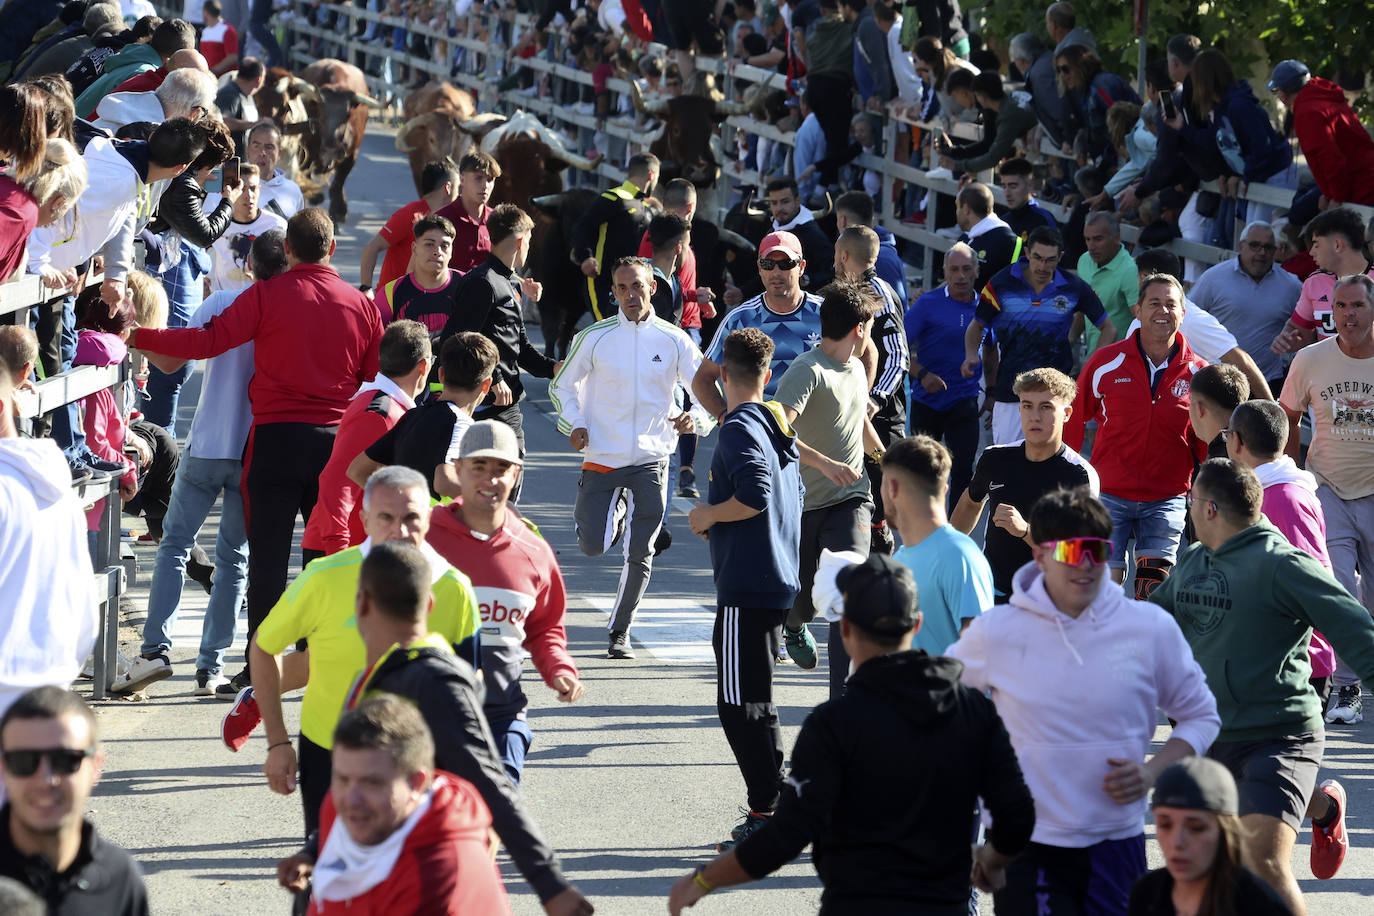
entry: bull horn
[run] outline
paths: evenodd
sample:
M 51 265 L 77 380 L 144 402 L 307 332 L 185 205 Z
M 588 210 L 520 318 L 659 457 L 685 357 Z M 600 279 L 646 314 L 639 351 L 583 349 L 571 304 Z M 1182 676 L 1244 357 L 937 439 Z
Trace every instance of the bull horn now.
M 824 218 L 832 212 L 833 206 L 833 200 L 828 190 L 825 195 L 826 202 L 824 207 L 820 209 L 816 209 L 810 210 L 815 220 L 819 220 Z
M 724 228 L 718 229 L 720 242 L 729 248 L 752 251 L 756 247 L 747 238 L 735 232 Z
M 531 203 L 545 213 L 556 210 L 561 207 L 565 196 L 565 192 L 560 192 L 531 198 Z
M 756 220 L 766 220 L 771 219 L 771 214 L 765 210 L 756 207 L 751 203 L 746 203 L 744 212 L 747 216 Z
M 718 101 L 715 105 L 715 113 L 718 118 L 724 118 L 746 114 L 750 112 L 750 106 L 742 102 L 734 102 Z
M 352 94 L 353 104 L 358 105 L 366 105 L 375 109 L 379 109 L 387 107 L 384 103 L 362 93 L 355 92 Z
M 589 171 L 595 169 L 597 163 L 601 157 L 594 159 L 577 154 L 570 151 L 565 148 L 555 148 L 551 146 L 551 152 L 568 163 L 570 165 L 580 170 Z
M 408 133 L 428 117 L 426 114 L 409 119 L 397 130 L 395 141 L 395 146 L 398 152 L 405 153 L 409 153 L 416 148 L 404 143 L 404 139 Z
M 317 102 L 321 102 L 321 96 L 318 88 L 309 82 L 299 77 L 293 78 L 293 85 L 301 96 L 307 100 Z
M 467 120 L 458 122 L 458 127 L 466 133 L 477 136 L 482 136 L 508 120 L 506 116 L 494 113 L 484 113 Z
M 632 100 L 635 110 L 643 114 L 647 114 L 657 117 L 662 117 L 668 113 L 668 105 L 666 99 L 658 99 L 651 103 L 645 102 L 641 91 L 636 81 L 629 80 Z

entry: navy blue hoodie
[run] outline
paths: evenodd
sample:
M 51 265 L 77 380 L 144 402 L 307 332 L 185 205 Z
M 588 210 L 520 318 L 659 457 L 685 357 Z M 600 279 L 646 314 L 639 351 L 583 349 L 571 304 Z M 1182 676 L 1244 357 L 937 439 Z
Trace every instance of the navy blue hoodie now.
M 757 515 L 739 522 L 719 523 L 709 528 L 709 542 L 718 602 L 722 605 L 757 608 L 790 608 L 799 590 L 799 553 L 803 487 L 800 475 L 800 459 L 794 434 L 776 402 L 763 403 L 751 402 L 735 406 L 722 424 L 711 467 L 707 498 L 714 506 L 733 497 L 748 507 L 761 510 Z
M 1238 79 L 1226 91 L 1214 110 L 1210 124 L 1185 127 L 1185 133 L 1191 141 L 1202 145 L 1208 133 L 1221 154 L 1227 173 L 1241 176 L 1246 182 L 1263 182 L 1286 168 L 1292 163 L 1292 150 L 1284 137 L 1275 130 L 1266 111 L 1260 106 L 1247 81 Z

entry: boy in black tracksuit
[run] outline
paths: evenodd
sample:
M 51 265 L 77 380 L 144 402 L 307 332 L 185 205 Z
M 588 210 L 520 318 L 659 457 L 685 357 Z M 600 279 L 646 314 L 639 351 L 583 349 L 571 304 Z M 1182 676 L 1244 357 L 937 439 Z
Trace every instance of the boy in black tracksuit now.
M 718 602 L 713 638 L 718 678 L 717 706 L 720 720 L 746 783 L 749 813 L 722 848 L 728 848 L 764 823 L 776 807 L 782 783 L 783 745 L 772 693 L 772 675 L 779 644 L 779 632 L 800 587 L 798 564 L 803 490 L 799 455 L 792 431 L 777 404 L 762 402 L 774 345 L 758 328 L 733 331 L 724 341 L 721 373 L 728 408 L 710 471 L 708 503 L 698 503 L 688 518 L 691 529 L 709 540 Z

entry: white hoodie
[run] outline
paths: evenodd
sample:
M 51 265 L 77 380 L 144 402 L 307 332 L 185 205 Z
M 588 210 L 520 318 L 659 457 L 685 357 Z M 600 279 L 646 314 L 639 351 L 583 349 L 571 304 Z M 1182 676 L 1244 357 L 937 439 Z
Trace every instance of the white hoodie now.
M 1011 604 L 997 606 L 975 619 L 947 654 L 964 662 L 963 684 L 990 693 L 1009 734 L 1036 805 L 1034 842 L 1073 849 L 1142 834 L 1147 797 L 1126 805 L 1118 805 L 1102 788 L 1110 757 L 1144 761 L 1158 723 L 1157 708 L 1178 721 L 1171 735 L 1187 742 L 1199 755 L 1209 748 L 1221 728 L 1215 699 L 1176 622 L 1157 605 L 1129 599 L 1106 575 L 1094 600 L 1076 620 L 1058 610 L 1048 596 L 1041 571 L 1032 561 L 1016 572 Z
M 97 117 L 94 121 L 95 126 L 114 132 L 129 124 L 140 122 L 162 123 L 166 118 L 161 102 L 154 91 L 143 92 L 116 92 L 106 96 L 98 105 L 96 111 Z
M 674 388 L 679 383 L 688 388 L 702 360 L 702 354 L 683 330 L 652 315 L 638 323 L 631 323 L 619 309 L 616 314 L 586 328 L 574 338 L 563 366 L 550 385 L 550 397 L 558 416 L 558 429 L 566 435 L 579 428 L 588 429 L 588 444 L 583 453 L 584 461 L 612 468 L 649 464 L 666 458 L 677 446 L 678 437 L 670 418 L 681 413 L 674 400 Z
M 76 679 L 95 642 L 99 620 L 97 595 L 87 544 L 86 523 L 81 505 L 72 494 L 67 462 L 51 439 L 4 438 L 0 440 L 0 597 L 0 715 L 17 696 L 31 688 L 51 684 L 65 685 Z
M 1263 488 L 1288 484 L 1295 484 L 1312 493 L 1316 493 L 1318 485 L 1315 476 L 1309 472 L 1298 467 L 1290 456 L 1283 455 L 1273 461 L 1252 468 Z

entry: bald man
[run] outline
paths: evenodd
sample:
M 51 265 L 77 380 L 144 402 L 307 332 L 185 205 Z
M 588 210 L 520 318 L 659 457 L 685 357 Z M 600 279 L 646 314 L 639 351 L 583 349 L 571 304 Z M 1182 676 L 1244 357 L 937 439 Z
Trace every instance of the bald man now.
M 170 56 L 164 66 L 134 76 L 120 84 L 112 91 L 117 92 L 151 92 L 160 87 L 170 72 L 179 69 L 194 69 L 209 73 L 210 69 L 206 60 L 200 52 L 192 48 L 177 50 Z

